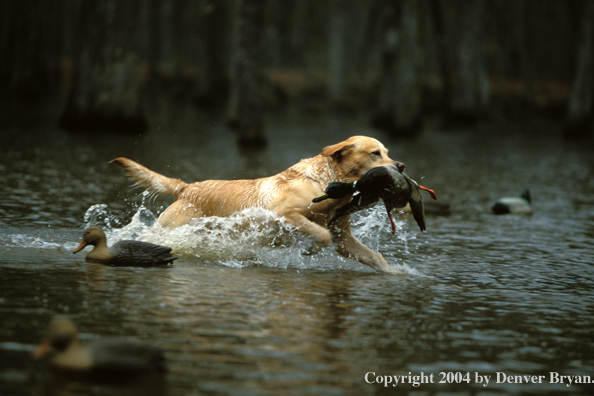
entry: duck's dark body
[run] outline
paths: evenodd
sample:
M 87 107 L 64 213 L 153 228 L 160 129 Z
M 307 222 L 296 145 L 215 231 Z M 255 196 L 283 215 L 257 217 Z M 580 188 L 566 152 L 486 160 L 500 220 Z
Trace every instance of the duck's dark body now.
M 404 175 L 394 166 L 376 167 L 367 173 L 356 183 L 356 189 L 360 192 L 362 204 L 366 204 L 368 200 L 374 203 L 381 199 L 389 211 L 395 208 L 401 208 L 406 206 L 410 199 L 412 190 L 410 184 Z
M 110 248 L 106 245 L 106 238 L 104 233 L 99 227 L 91 227 L 85 230 L 81 244 L 74 250 L 74 254 L 88 245 L 93 245 L 94 249 L 86 255 L 87 261 L 116 266 L 150 266 L 167 265 L 178 258 L 170 254 L 172 248 L 141 241 L 127 240 L 119 241 Z
M 357 192 L 348 204 L 338 209 L 329 224 L 341 217 L 372 207 L 381 199 L 385 205 L 392 227 L 392 232 L 395 233 L 395 225 L 391 216 L 391 211 L 398 208 L 403 208 L 409 204 L 414 217 L 421 230 L 425 231 L 425 218 L 423 202 L 419 190 L 418 184 L 402 171 L 404 167 L 392 165 L 373 168 L 355 183 L 332 183 L 327 187 L 325 194 L 315 199 L 314 203 L 329 198 L 340 198 L 349 193 Z M 427 189 L 431 194 L 435 198 L 433 191 Z
M 170 254 L 172 248 L 146 242 L 130 240 L 123 240 L 116 243 L 109 248 L 111 256 L 106 260 L 99 257 L 95 259 L 91 254 L 87 255 L 87 260 L 115 266 L 155 266 L 168 264 L 178 258 Z

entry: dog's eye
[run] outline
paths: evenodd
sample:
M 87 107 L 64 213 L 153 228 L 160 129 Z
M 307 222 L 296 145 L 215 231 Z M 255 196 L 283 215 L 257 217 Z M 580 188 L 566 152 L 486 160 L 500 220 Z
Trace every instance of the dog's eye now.
M 375 150 L 377 151 L 373 151 L 372 154 L 377 156 L 381 157 L 381 151 L 379 150 Z

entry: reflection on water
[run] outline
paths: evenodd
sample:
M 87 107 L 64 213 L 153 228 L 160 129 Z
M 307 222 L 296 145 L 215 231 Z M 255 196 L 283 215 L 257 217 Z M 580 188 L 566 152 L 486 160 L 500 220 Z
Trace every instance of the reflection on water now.
M 296 118 L 270 120 L 271 145 L 267 151 L 246 157 L 233 146 L 234 137 L 222 127 L 189 112 L 179 121 L 163 121 L 144 138 L 81 138 L 54 131 L 28 131 L 23 139 L 15 139 L 16 132 L 3 133 L 0 183 L 7 187 L 0 192 L 0 394 L 148 394 L 139 386 L 92 385 L 44 376 L 28 357 L 51 316 L 59 312 L 74 316 L 84 340 L 102 336 L 122 336 L 147 341 L 165 348 L 171 367 L 164 384 L 149 386 L 152 394 L 301 395 L 305 394 L 346 395 L 412 393 L 423 394 L 591 394 L 594 385 L 549 384 L 549 372 L 594 376 L 592 264 L 594 249 L 594 160 L 590 146 L 572 146 L 553 136 L 496 135 L 429 131 L 414 142 L 392 142 L 354 120 L 319 119 L 310 122 Z M 317 154 L 323 147 L 356 133 L 379 137 L 391 151 L 391 157 L 406 162 L 409 175 L 436 190 L 440 199 L 451 203 L 450 217 L 428 217 L 427 233 L 419 233 L 413 219 L 402 218 L 393 237 L 382 207 L 357 216 L 353 221 L 356 234 L 368 245 L 382 252 L 389 262 L 409 273 L 403 277 L 378 274 L 354 261 L 341 258 L 330 248 L 316 255 L 302 255 L 309 241 L 281 225 L 271 214 L 261 211 L 245 213 L 231 220 L 209 219 L 175 231 L 160 230 L 152 224 L 167 199 L 150 200 L 135 189 L 107 161 L 119 156 L 129 156 L 162 173 L 187 180 L 265 176 L 282 170 L 300 159 Z M 169 243 L 183 256 L 170 268 L 114 268 L 84 262 L 81 256 L 71 254 L 88 222 L 104 225 L 111 244 L 123 237 Z M 491 216 L 489 206 L 500 196 L 518 194 L 526 186 L 532 189 L 534 216 Z M 395 389 L 365 382 L 366 372 L 383 375 L 434 374 L 436 384 L 400 385 Z M 546 375 L 543 384 L 495 383 L 497 371 L 512 375 Z M 471 373 L 472 383 L 439 383 L 440 372 Z M 492 376 L 487 388 L 474 382 L 475 373 Z M 270 235 L 282 238 L 282 247 L 268 245 Z M 236 232 L 238 225 L 249 231 Z

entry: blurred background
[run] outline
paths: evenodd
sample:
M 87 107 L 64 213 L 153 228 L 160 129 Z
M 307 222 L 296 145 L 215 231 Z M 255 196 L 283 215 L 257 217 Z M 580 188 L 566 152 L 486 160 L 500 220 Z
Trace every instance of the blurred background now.
M 235 131 L 240 145 L 263 147 L 269 138 L 264 115 L 291 107 L 309 113 L 331 112 L 340 116 L 361 115 L 369 124 L 393 137 L 414 137 L 430 124 L 442 129 L 475 127 L 479 122 L 523 124 L 530 129 L 554 129 L 567 138 L 576 139 L 592 136 L 594 99 L 594 2 L 585 0 L 372 0 L 366 1 L 344 0 L 9 0 L 0 2 L 0 81 L 1 119 L 5 126 L 51 113 L 60 129 L 77 132 L 99 131 L 117 133 L 134 133 L 155 130 L 147 113 L 148 102 L 162 99 L 191 105 L 197 111 L 214 112 Z

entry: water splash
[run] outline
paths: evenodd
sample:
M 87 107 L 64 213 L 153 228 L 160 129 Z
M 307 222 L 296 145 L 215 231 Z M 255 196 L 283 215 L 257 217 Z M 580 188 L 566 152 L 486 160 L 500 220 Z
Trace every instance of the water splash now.
M 382 240 L 378 235 L 391 235 L 391 228 L 384 205 L 376 205 L 368 210 L 352 215 L 351 222 L 354 235 L 365 244 L 376 251 L 381 248 L 380 244 Z M 408 214 L 402 211 L 395 214 L 394 221 L 396 230 L 394 235 L 390 236 L 390 240 L 397 238 L 398 242 L 403 248 L 405 254 L 410 254 L 410 243 L 417 238 L 416 233 L 409 231 L 407 223 L 404 219 Z
M 116 227 L 123 227 L 124 225 L 122 221 L 114 214 L 109 211 L 107 204 L 95 204 L 86 211 L 84 216 L 85 228 L 96 226 L 101 228 L 106 232 L 114 231 Z M 142 202 L 134 214 L 131 224 L 150 226 L 156 222 L 156 217 L 154 213 L 146 207 L 146 200 L 150 201 L 153 198 L 150 192 L 145 191 L 141 194 L 142 198 Z M 129 231 L 128 239 L 136 239 L 133 232 Z
M 38 236 L 23 234 L 8 234 L 0 236 L 0 242 L 3 246 L 8 247 L 35 248 L 33 249 L 50 249 L 54 250 L 63 248 L 63 245 L 55 242 L 45 240 L 44 236 Z
M 310 254 L 315 246 L 313 238 L 304 235 L 273 212 L 259 208 L 250 208 L 228 217 L 209 217 L 192 219 L 188 224 L 174 228 L 163 227 L 157 222 L 158 214 L 145 206 L 145 199 L 150 199 L 149 194 L 142 194 L 143 201 L 135 210 L 130 222 L 125 225 L 123 219 L 105 204 L 97 204 L 90 207 L 84 215 L 85 227 L 98 226 L 106 232 L 109 246 L 123 239 L 140 240 L 169 246 L 177 256 L 213 262 L 235 268 L 241 268 L 254 265 L 285 269 L 305 269 L 327 271 L 341 270 L 363 272 L 374 272 L 374 270 L 355 261 L 340 256 L 333 245 Z M 408 231 L 404 220 L 396 220 L 396 236 L 392 235 L 384 207 L 380 205 L 352 216 L 352 227 L 354 235 L 372 249 L 383 253 L 395 272 L 420 275 L 418 271 L 404 263 L 400 254 L 394 256 L 394 244 L 398 244 L 400 253 L 404 248 L 404 255 L 409 254 L 409 242 L 416 238 L 415 234 Z M 61 246 L 70 249 L 76 243 L 61 245 L 12 234 L 9 245 L 38 248 L 54 248 Z
M 121 226 L 123 225 L 116 216 L 109 213 L 107 204 L 96 204 L 87 209 L 84 215 L 85 228 L 92 226 L 98 226 L 106 231 L 110 231 L 116 226 Z
M 210 261 L 236 268 L 259 265 L 275 268 L 287 268 L 325 270 L 335 271 L 338 269 L 373 272 L 372 269 L 337 254 L 334 246 L 321 249 L 315 254 L 309 254 L 315 244 L 313 238 L 306 236 L 277 216 L 274 212 L 259 208 L 250 208 L 226 217 L 208 217 L 192 219 L 188 224 L 174 228 L 161 227 L 156 220 L 157 216 L 141 204 L 129 224 L 119 229 L 111 229 L 108 234 L 111 243 L 124 239 L 134 239 L 170 246 L 177 256 Z M 394 240 L 383 206 L 378 206 L 367 211 L 354 215 L 352 224 L 355 236 L 372 249 L 382 251 L 381 241 L 386 239 L 377 236 L 382 235 L 389 236 L 388 244 L 393 244 Z M 417 237 L 412 233 L 407 232 L 406 221 L 397 219 L 397 244 L 406 246 L 404 251 L 408 252 L 408 242 Z M 396 272 L 419 275 L 420 273 L 396 257 L 386 257 Z

